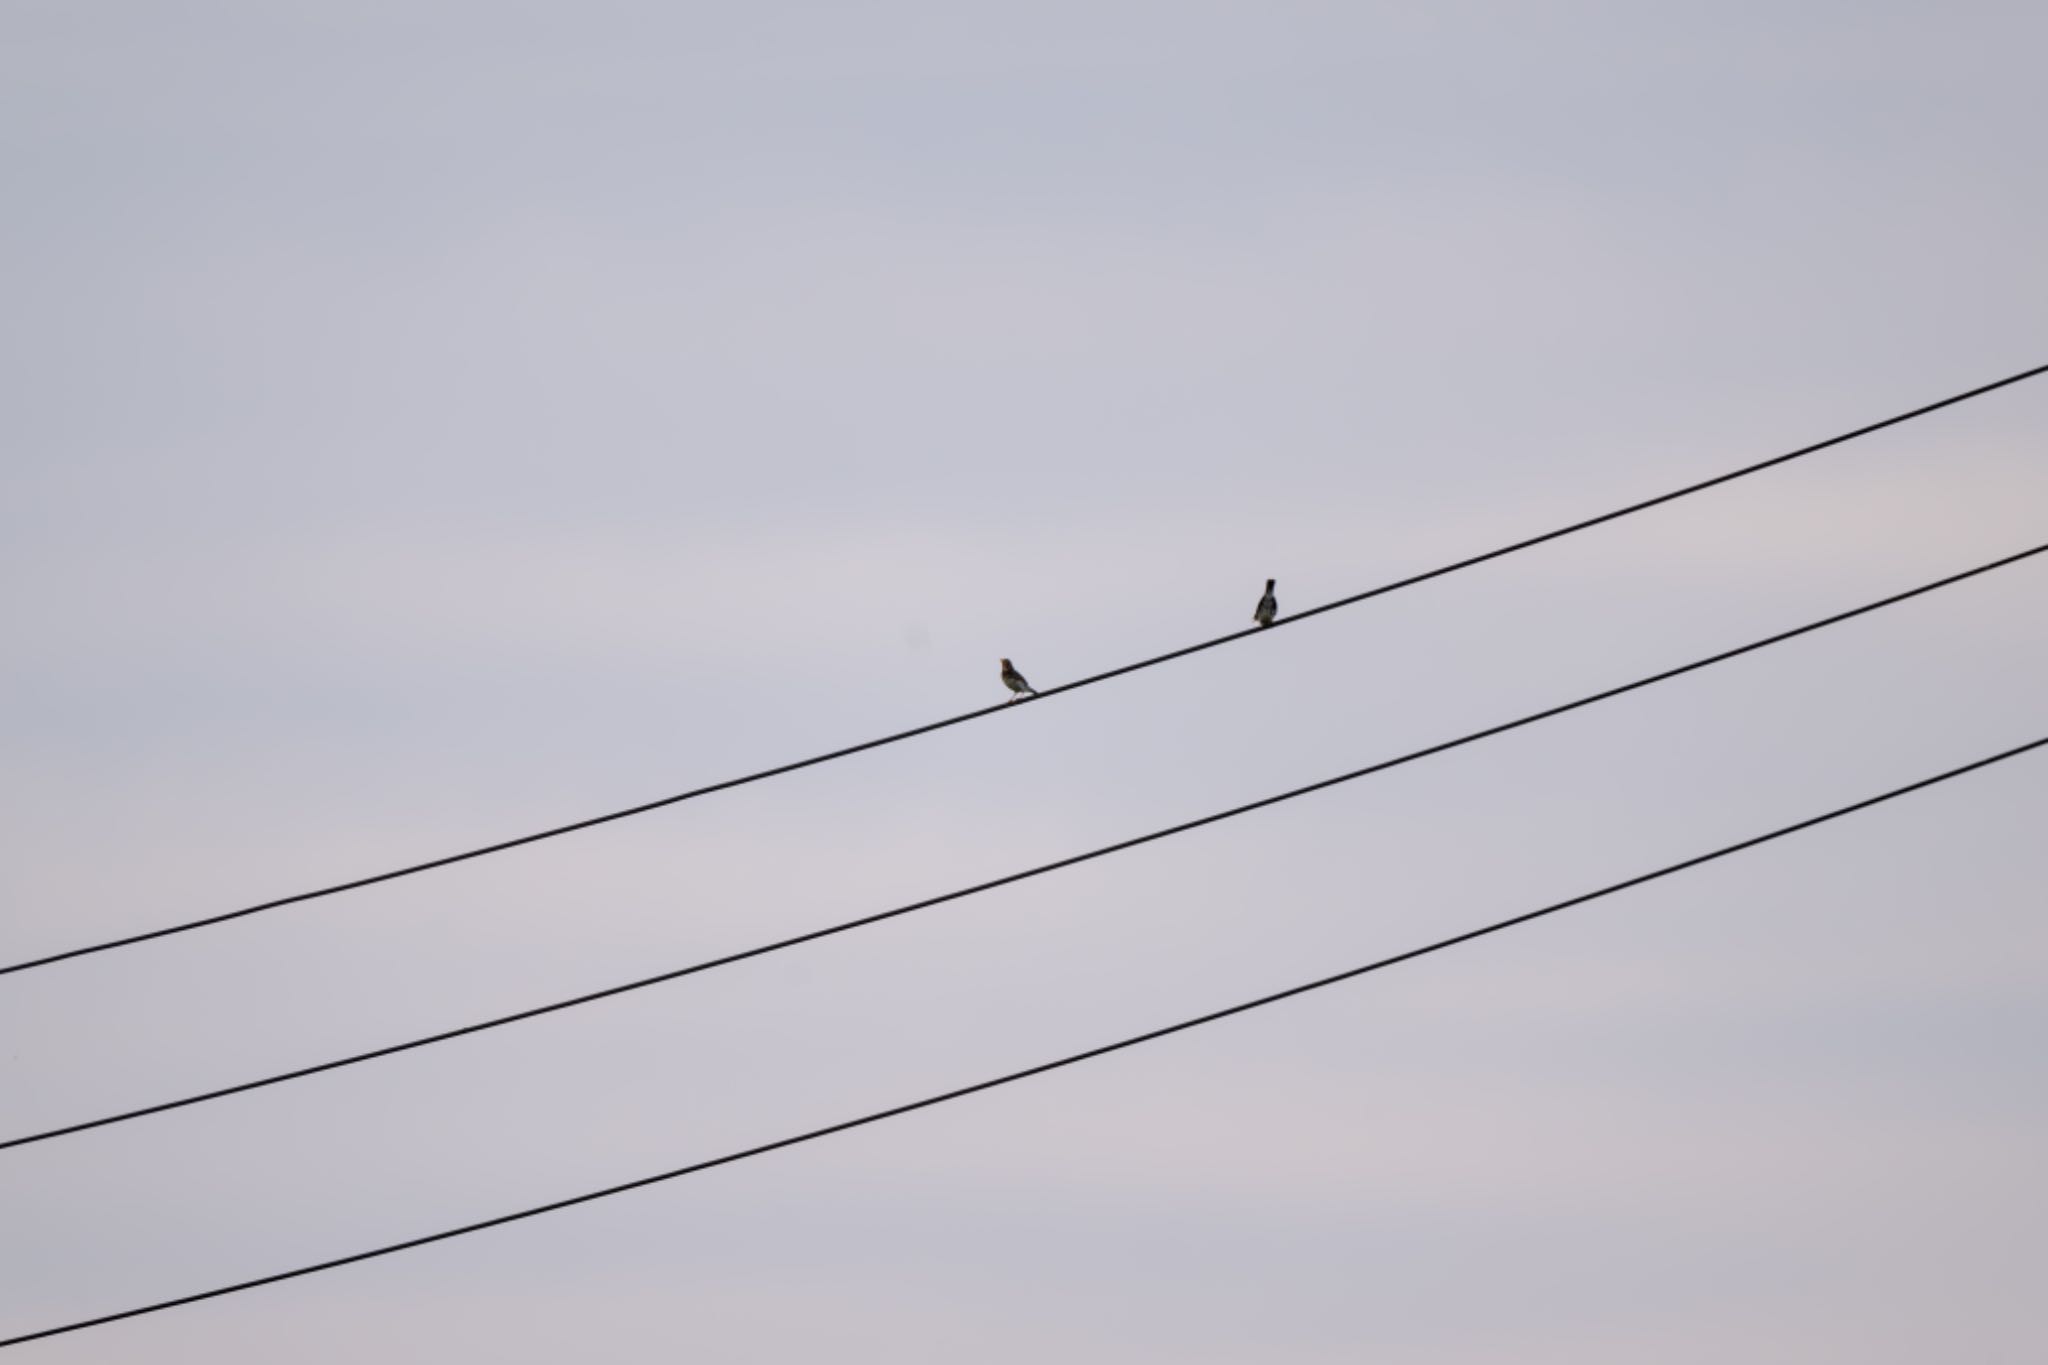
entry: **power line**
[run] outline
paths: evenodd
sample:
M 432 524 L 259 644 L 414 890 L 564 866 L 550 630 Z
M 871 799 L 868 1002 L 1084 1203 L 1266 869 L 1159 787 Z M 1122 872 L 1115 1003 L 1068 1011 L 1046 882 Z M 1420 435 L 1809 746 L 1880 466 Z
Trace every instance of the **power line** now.
M 1008 885 L 1200 828 L 1412 762 L 1668 680 L 1908 600 L 2047 552 L 2045 544 L 1714 655 L 1339 775 L 1155 831 L 911 903 L 608 988 L 391 1045 L 225 1087 L 2 1141 L 0 1150 L 37 1143 L 311 1076 L 545 1015 L 765 955 Z
M 1388 957 L 1199 1016 L 976 1083 L 646 1177 L 377 1248 L 146 1305 L 0 1340 L 3 1348 L 261 1287 L 493 1228 L 763 1155 L 986 1091 L 1208 1024 L 1431 954 L 1689 869 L 1833 820 L 2048 745 L 2047 736 L 1864 800 L 1500 921 Z
M 4 975 L 198 929 L 278 908 L 366 887 L 572 833 L 895 743 L 1009 710 L 1005 701 L 859 743 L 607 813 L 433 859 L 232 910 L 1 966 Z M 1280 618 L 1273 625 L 1284 626 L 1447 575 L 1748 476 L 2017 383 L 2048 372 L 2044 364 L 1800 448 L 1510 544 Z M 1265 627 L 1254 626 L 1038 691 L 1034 700 L 1056 696 L 1265 632 Z

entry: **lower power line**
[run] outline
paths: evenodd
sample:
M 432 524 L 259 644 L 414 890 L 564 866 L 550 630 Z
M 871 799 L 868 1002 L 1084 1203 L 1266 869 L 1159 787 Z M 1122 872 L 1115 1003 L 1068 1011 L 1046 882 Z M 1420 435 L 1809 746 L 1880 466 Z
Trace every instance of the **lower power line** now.
M 2048 745 L 2046 736 L 1834 810 L 1503 920 L 1382 959 L 1202 1015 L 990 1079 L 671 1170 L 510 1213 L 340 1257 L 207 1290 L 4 1339 L 1 1348 L 100 1326 L 313 1274 L 490 1229 L 712 1169 L 865 1126 L 1044 1074 L 1276 1003 L 1434 953 L 1683 871 L 1921 790 Z

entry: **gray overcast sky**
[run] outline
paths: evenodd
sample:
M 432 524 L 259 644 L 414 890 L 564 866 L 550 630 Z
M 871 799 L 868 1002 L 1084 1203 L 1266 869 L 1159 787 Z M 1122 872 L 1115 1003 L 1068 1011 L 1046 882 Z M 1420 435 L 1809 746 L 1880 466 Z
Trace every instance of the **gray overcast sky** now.
M 1243 624 L 1265 576 L 1296 609 L 1818 438 L 2048 359 L 2048 10 L 2035 3 L 744 4 L 12 0 L 0 13 L 0 631 L 0 961 L 157 925 L 605 809 L 1001 698 L 998 655 L 1046 685 Z M 2037 1361 L 2048 1093 L 2047 758 L 2033 757 L 1545 924 L 1078 1070 L 699 1178 L 331 1274 L 21 1349 L 49 1365 L 602 1360 L 1690 1365 Z M 0 1336 L 199 1289 L 578 1192 L 1037 1061 L 1511 914 L 2048 733 L 2048 564 L 2033 562 L 1760 656 L 1231 824 L 772 959 L 353 1071 L 0 1156 Z M 897 748 L 477 864 L 0 982 L 0 1132 L 9 1135 L 376 1045 L 866 912 L 1301 783 L 1762 635 L 2048 539 L 2048 381 L 2037 381 L 1664 510 L 1228 649 Z

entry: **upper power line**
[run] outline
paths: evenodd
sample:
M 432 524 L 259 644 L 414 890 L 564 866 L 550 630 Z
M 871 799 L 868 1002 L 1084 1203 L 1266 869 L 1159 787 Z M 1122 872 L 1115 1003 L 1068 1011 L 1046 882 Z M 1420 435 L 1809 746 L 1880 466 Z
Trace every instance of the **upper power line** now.
M 0 1349 L 246 1291 L 498 1227 L 796 1146 L 1041 1075 L 1283 1001 L 1484 937 L 1788 836 L 2048 745 L 2044 737 L 1824 813 L 1461 934 L 1188 1019 L 999 1076 L 677 1168 L 475 1222 L 223 1286 L 1 1339 Z
M 553 1013 L 762 956 L 964 898 L 1201 828 L 1400 766 L 1576 710 L 1796 638 L 2048 552 L 2048 543 L 1696 660 L 1360 768 L 1184 822 L 914 902 L 592 992 L 265 1077 L 0 1141 L 0 1150 L 32 1144 L 234 1095 L 397 1054 Z
M 1008 703 L 993 705 L 643 803 L 455 853 L 227 911 L 0 966 L 0 976 L 206 927 L 275 909 L 381 883 L 572 833 L 909 739 L 1005 711 Z M 1277 619 L 1272 626 L 1287 625 L 1438 578 L 1728 483 L 2047 373 L 2048 365 L 2040 365 L 1782 454 L 1508 544 Z M 1049 698 L 1265 632 L 1264 623 L 1037 691 L 1035 699 Z

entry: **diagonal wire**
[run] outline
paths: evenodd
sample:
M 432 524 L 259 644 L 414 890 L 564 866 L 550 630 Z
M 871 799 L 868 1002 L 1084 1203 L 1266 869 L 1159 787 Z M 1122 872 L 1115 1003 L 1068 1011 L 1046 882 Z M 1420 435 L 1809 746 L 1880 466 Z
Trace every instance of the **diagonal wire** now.
M 0 1340 L 0 1349 L 269 1285 L 459 1237 L 683 1177 L 872 1124 L 1037 1076 L 1263 1007 L 1419 958 L 1683 871 L 1889 801 L 2048 745 L 2044 737 L 1813 817 L 1528 912 L 1357 967 L 1067 1056 L 896 1106 L 634 1180 L 341 1257 Z
M 572 833 L 895 743 L 1005 711 L 1010 703 L 998 703 L 884 736 L 606 813 L 455 853 L 243 907 L 0 966 L 1 976 L 227 922 L 254 914 L 374 885 Z M 2041 365 L 1771 458 L 1518 541 L 1281 618 L 1273 626 L 1288 625 L 1484 563 L 1727 483 L 2047 373 L 2048 365 Z M 1041 690 L 1033 700 L 1048 698 L 1263 633 L 1261 627 L 1251 627 Z
M 278 1084 L 458 1038 L 660 984 L 885 921 L 1150 843 L 1397 767 L 1664 681 L 1885 608 L 2047 552 L 2047 543 L 1891 596 L 1661 672 L 1313 783 L 1115 843 L 900 906 L 611 987 L 402 1042 L 204 1092 L 0 1141 L 0 1150 L 29 1145 Z

